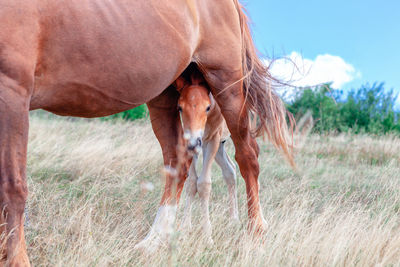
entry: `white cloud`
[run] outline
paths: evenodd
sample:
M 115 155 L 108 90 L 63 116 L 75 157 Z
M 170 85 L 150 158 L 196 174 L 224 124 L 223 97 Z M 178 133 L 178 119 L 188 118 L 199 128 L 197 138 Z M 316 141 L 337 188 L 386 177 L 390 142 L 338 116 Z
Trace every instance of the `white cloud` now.
M 271 62 L 266 60 L 266 64 L 270 64 L 270 71 L 273 76 L 290 84 L 297 87 L 313 86 L 324 83 L 332 82 L 332 88 L 340 88 L 345 84 L 361 76 L 361 73 L 356 71 L 352 65 L 346 62 L 340 57 L 327 54 L 319 55 L 313 60 L 304 58 L 297 52 L 292 52 L 288 57 L 280 59 Z

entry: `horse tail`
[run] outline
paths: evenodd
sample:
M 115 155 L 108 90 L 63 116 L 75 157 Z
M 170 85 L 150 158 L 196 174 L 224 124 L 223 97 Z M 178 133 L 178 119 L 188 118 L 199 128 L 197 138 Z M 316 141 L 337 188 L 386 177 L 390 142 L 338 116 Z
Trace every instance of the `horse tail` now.
M 257 54 L 258 52 L 255 47 L 248 24 L 248 18 L 245 13 L 244 9 L 238 0 L 233 0 L 236 6 L 239 16 L 241 29 L 242 43 L 243 84 L 245 99 L 245 103 L 249 111 L 249 114 L 257 123 L 255 131 L 256 136 L 266 136 L 276 148 L 282 152 L 293 167 L 295 166 L 293 151 L 293 126 L 295 122 L 291 113 L 287 111 L 284 104 L 273 87 L 273 83 L 277 81 L 269 72 L 267 67 L 260 59 Z M 290 125 L 290 129 L 286 120 L 287 115 Z

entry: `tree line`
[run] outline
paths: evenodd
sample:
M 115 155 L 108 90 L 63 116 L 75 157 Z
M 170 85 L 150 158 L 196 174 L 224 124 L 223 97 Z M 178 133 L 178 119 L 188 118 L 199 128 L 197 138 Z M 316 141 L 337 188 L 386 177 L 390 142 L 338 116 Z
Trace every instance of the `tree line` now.
M 329 84 L 322 85 L 315 88 L 307 88 L 297 89 L 293 99 L 286 104 L 288 110 L 298 119 L 309 111 L 314 119 L 313 132 L 320 133 L 334 132 L 339 133 L 343 132 L 380 134 L 393 133 L 400 133 L 400 112 L 395 110 L 395 102 L 398 96 L 391 90 L 385 90 L 384 83 L 375 83 L 371 85 L 367 84 L 357 89 L 353 89 L 348 92 L 342 90 L 332 89 Z
M 313 132 L 318 133 L 335 133 L 348 132 L 357 134 L 360 133 L 383 134 L 390 133 L 400 133 L 400 112 L 395 110 L 395 103 L 397 96 L 393 90 L 385 90 L 384 83 L 375 83 L 371 85 L 366 84 L 357 89 L 353 89 L 348 92 L 331 88 L 330 84 L 326 84 L 315 87 L 298 88 L 294 94 L 290 99 L 285 101 L 286 107 L 294 116 L 298 120 L 306 114 L 311 114 L 314 122 Z M 113 119 L 134 120 L 143 118 L 148 116 L 147 106 L 143 105 L 133 109 L 107 117 L 107 120 Z

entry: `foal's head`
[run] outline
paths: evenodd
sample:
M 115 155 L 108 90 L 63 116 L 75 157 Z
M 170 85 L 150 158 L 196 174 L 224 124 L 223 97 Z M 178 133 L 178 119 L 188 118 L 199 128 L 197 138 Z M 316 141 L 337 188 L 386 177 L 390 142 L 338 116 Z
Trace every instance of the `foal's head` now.
M 209 94 L 210 92 L 207 84 L 200 73 L 192 73 L 189 81 L 180 76 L 175 83 L 177 89 L 180 93 L 180 97 L 178 101 L 178 109 L 181 115 L 181 119 L 184 132 L 184 139 L 187 140 L 187 148 L 192 152 L 197 153 L 200 151 L 202 144 L 202 139 L 207 119 L 207 115 L 211 108 L 212 102 Z

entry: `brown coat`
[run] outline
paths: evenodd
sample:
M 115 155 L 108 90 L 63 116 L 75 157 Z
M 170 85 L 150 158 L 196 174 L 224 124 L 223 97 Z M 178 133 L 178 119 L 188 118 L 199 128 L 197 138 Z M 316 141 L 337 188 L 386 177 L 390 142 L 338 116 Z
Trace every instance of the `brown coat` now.
M 225 120 L 222 115 L 221 110 L 215 100 L 213 96 L 210 94 L 211 103 L 211 108 L 208 114 L 207 119 L 206 127 L 205 128 L 203 138 L 204 142 L 211 140 L 216 134 L 220 135 L 220 138 L 221 142 L 226 140 L 230 137 L 230 133 L 226 124 Z

